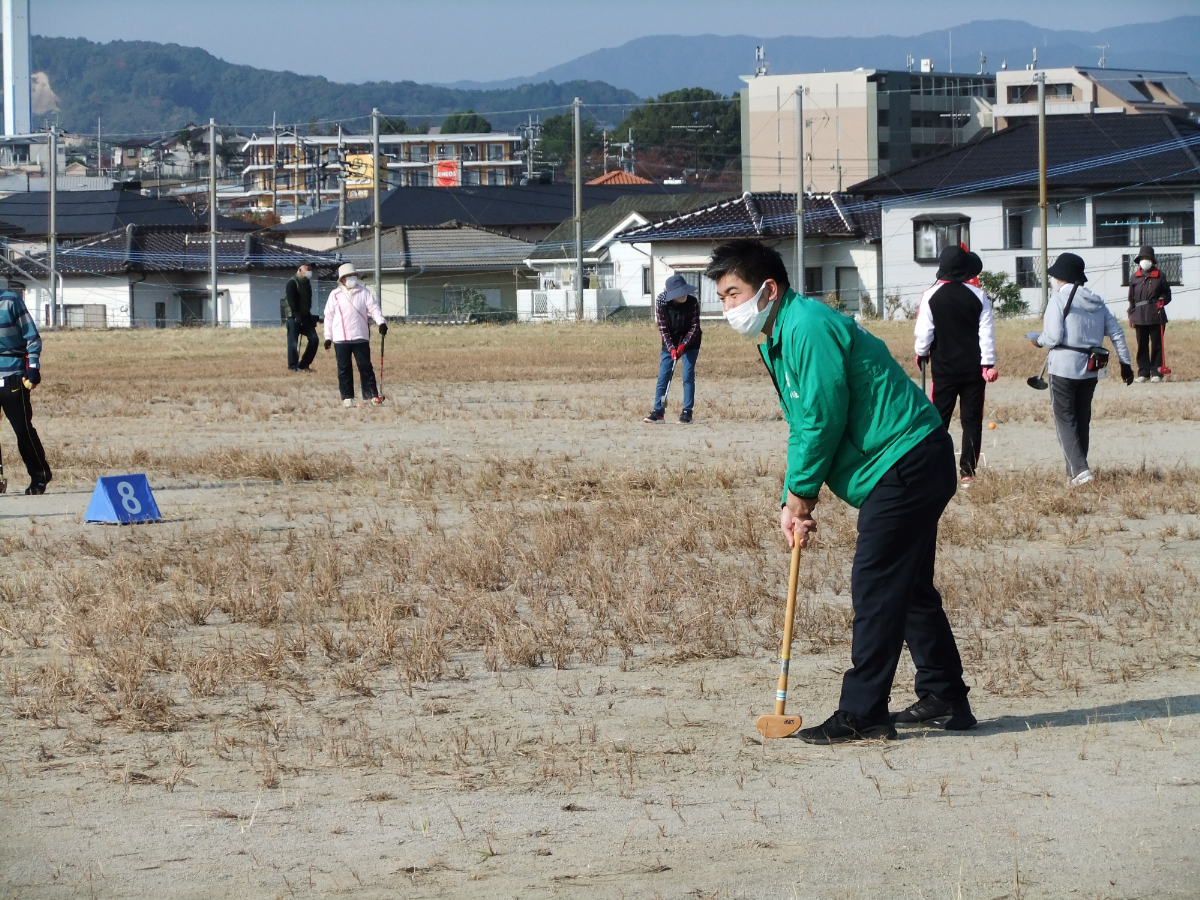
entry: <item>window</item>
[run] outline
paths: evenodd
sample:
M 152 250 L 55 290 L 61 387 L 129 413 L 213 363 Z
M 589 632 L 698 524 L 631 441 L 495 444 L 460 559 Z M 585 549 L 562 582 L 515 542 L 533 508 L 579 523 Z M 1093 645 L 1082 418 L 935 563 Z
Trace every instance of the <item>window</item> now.
M 816 298 L 822 297 L 823 293 L 823 270 L 819 267 L 805 267 L 805 281 L 804 292 L 806 296 Z
M 969 246 L 970 242 L 969 231 L 969 218 L 960 216 L 943 218 L 921 217 L 913 220 L 914 230 L 914 259 L 919 262 L 936 262 L 939 255 L 946 247 L 961 244 Z
M 429 186 L 431 179 L 430 172 L 427 170 L 419 170 L 414 173 L 413 186 Z
M 879 109 L 877 112 L 877 125 L 880 127 L 887 127 L 889 124 L 889 109 Z
M 479 157 L 478 149 L 478 145 L 472 144 L 460 144 L 461 156 L 462 161 L 478 161 Z
M 1170 213 L 1111 213 L 1097 214 L 1095 218 L 1095 245 L 1099 247 L 1137 247 L 1147 244 L 1155 246 L 1176 246 L 1195 244 L 1194 213 L 1190 212 Z
M 494 186 L 502 186 L 506 184 L 504 169 L 487 169 L 487 184 Z
M 505 159 L 504 150 L 504 145 L 500 143 L 493 143 L 488 145 L 487 149 L 488 155 L 487 157 L 489 161 L 502 161 Z
M 1006 216 L 1006 243 L 1008 249 L 1025 249 L 1024 236 L 1024 215 L 1020 212 L 1007 211 Z
M 1182 254 L 1161 254 L 1157 254 L 1157 266 L 1171 286 L 1182 285 Z M 1122 259 L 1122 286 L 1128 286 L 1135 266 L 1133 262 L 1133 254 L 1123 254 Z
M 653 286 L 651 280 L 651 272 L 649 266 L 644 266 L 641 268 L 642 282 L 642 293 L 645 297 L 653 294 Z
M 447 144 L 438 144 L 436 147 L 436 158 L 440 160 L 454 159 L 454 146 Z
M 1015 284 L 1021 288 L 1036 288 L 1042 284 L 1037 270 L 1039 258 L 1031 257 L 1016 257 Z
M 481 171 L 477 168 L 463 168 L 462 173 L 462 183 L 465 185 L 479 185 L 481 182 Z
M 411 147 L 411 160 L 415 162 L 429 162 L 429 145 L 422 144 Z
M 890 159 L 890 144 L 887 142 L 880 142 L 878 145 L 878 157 L 876 158 L 883 160 Z

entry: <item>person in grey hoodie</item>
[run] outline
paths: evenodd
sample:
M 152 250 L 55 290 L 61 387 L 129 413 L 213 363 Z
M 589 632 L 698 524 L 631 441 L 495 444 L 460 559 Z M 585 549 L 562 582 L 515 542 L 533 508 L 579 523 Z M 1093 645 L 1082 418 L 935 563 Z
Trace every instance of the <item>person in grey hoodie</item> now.
M 1044 315 L 1043 332 L 1031 338 L 1036 346 L 1050 348 L 1048 364 L 1052 402 L 1057 434 L 1065 459 L 1068 478 L 1072 486 L 1084 485 L 1094 479 L 1087 460 L 1090 431 L 1091 405 L 1100 370 L 1088 370 L 1089 351 L 1102 348 L 1105 335 L 1109 337 L 1119 357 L 1121 374 L 1126 385 L 1132 384 L 1134 375 L 1124 333 L 1119 323 L 1099 296 L 1084 286 L 1087 281 L 1083 259 L 1074 253 L 1062 253 L 1046 271 L 1055 280 L 1056 289 L 1051 295 Z

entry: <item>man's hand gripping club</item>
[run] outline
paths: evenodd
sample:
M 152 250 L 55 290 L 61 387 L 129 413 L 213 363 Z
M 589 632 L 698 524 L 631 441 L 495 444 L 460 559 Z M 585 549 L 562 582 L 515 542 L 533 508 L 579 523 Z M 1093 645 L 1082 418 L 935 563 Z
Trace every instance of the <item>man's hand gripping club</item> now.
M 792 546 L 797 534 L 802 549 L 808 546 L 809 535 L 817 532 L 817 524 L 811 513 L 819 501 L 817 497 L 801 498 L 788 491 L 787 501 L 781 510 L 780 529 L 790 550 Z

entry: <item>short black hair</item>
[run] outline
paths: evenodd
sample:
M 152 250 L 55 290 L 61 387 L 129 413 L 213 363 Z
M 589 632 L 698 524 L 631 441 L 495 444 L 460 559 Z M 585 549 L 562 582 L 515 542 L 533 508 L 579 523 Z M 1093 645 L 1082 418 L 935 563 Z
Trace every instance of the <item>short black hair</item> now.
M 769 279 L 773 279 L 784 293 L 790 288 L 790 280 L 782 258 L 776 250 L 757 240 L 741 239 L 722 244 L 715 249 L 704 274 L 714 282 L 731 273 L 756 289 Z

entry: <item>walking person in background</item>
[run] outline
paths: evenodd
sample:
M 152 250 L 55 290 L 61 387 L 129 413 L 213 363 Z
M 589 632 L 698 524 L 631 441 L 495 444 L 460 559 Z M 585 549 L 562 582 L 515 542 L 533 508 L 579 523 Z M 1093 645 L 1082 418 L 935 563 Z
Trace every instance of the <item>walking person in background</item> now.
M 354 407 L 353 364 L 357 364 L 363 400 L 379 406 L 383 401 L 378 395 L 375 375 L 370 357 L 370 320 L 378 323 L 380 335 L 386 335 L 388 328 L 379 303 L 370 290 L 360 283 L 354 264 L 346 263 L 339 266 L 337 286 L 330 292 L 324 311 L 325 335 L 325 350 L 334 345 L 340 394 L 344 407 Z
M 993 310 L 988 297 L 978 285 L 968 283 L 982 272 L 982 262 L 978 255 L 953 245 L 941 252 L 935 284 L 922 295 L 915 326 L 915 352 L 919 369 L 928 363 L 932 374 L 931 399 L 940 414 L 944 428 L 949 429 L 955 406 L 959 405 L 962 435 L 959 469 L 962 485 L 967 488 L 972 482 L 980 456 L 986 384 L 997 380 Z
M 700 306 L 693 287 L 679 274 L 667 278 L 664 292 L 657 297 L 655 309 L 656 320 L 662 341 L 660 364 L 653 409 L 644 420 L 647 424 L 664 422 L 666 394 L 677 366 L 682 369 L 683 406 L 678 422 L 689 425 L 693 419 L 695 376 L 695 366 L 701 343 Z
M 1161 369 L 1163 365 L 1163 333 L 1167 320 L 1165 306 L 1171 302 L 1171 289 L 1166 277 L 1158 267 L 1154 247 L 1142 246 L 1134 260 L 1136 268 L 1130 279 L 1128 294 L 1128 319 L 1136 334 L 1137 381 L 1143 383 L 1148 381 L 1156 383 L 1162 380 Z
M 318 342 L 316 330 L 316 317 L 312 315 L 312 267 L 307 263 L 300 265 L 296 273 L 286 284 L 285 291 L 288 370 L 310 372 L 310 366 L 317 352 Z M 307 340 L 302 358 L 299 353 L 299 340 L 302 335 Z
M 41 339 L 35 323 L 20 296 L 6 289 L 0 296 L 0 405 L 16 436 L 18 449 L 30 477 L 30 484 L 24 493 L 28 495 L 43 495 L 52 476 L 40 438 L 32 423 L 31 392 L 41 382 L 40 365 Z
M 1062 253 L 1047 270 L 1047 275 L 1055 280 L 1056 289 L 1050 297 L 1044 316 L 1043 332 L 1031 339 L 1035 346 L 1050 348 L 1048 363 L 1051 396 L 1057 434 L 1065 459 L 1067 476 L 1072 487 L 1086 484 L 1094 479 L 1087 460 L 1090 434 L 1091 404 L 1102 365 L 1096 365 L 1097 351 L 1106 357 L 1102 346 L 1105 335 L 1111 340 L 1120 360 L 1121 375 L 1126 385 L 1132 384 L 1134 376 L 1122 327 L 1098 295 L 1083 286 L 1087 281 L 1083 259 L 1074 253 Z

